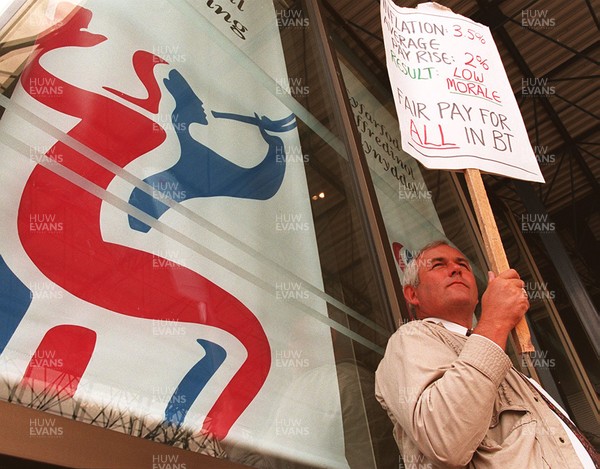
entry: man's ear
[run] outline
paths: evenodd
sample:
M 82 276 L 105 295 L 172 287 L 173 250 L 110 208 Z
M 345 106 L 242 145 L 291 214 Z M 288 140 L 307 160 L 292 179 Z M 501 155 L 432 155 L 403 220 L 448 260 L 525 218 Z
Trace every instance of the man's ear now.
M 408 303 L 414 307 L 418 306 L 419 303 L 416 288 L 411 285 L 407 285 L 403 287 L 403 292 L 405 299 Z

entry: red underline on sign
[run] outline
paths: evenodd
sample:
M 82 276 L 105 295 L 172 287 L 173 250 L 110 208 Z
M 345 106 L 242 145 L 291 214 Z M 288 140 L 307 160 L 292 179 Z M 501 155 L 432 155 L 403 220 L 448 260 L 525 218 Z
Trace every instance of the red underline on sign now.
M 418 146 L 425 149 L 438 150 L 445 150 L 458 149 L 461 147 L 457 146 L 429 146 L 423 145 L 418 143 L 413 140 L 413 143 Z
M 502 106 L 502 104 L 488 98 L 483 97 L 481 96 L 458 92 L 451 91 L 448 93 L 452 94 L 456 94 L 461 96 L 465 96 L 472 97 L 485 100 L 486 101 L 497 105 Z

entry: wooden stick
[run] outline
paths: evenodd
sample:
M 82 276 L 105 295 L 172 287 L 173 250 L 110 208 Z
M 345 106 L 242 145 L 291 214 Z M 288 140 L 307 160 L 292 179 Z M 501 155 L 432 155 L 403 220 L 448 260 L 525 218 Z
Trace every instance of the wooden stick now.
M 465 178 L 478 221 L 482 235 L 485 249 L 493 271 L 497 274 L 510 268 L 502 242 L 488 198 L 479 169 L 465 169 Z M 535 349 L 532 343 L 528 326 L 525 318 L 522 318 L 513 331 L 512 335 L 519 353 L 522 354 L 534 352 Z

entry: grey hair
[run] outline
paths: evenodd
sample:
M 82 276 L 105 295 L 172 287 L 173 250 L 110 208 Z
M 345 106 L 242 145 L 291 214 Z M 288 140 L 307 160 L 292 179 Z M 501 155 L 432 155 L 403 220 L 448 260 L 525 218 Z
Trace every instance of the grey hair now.
M 417 251 L 413 252 L 413 257 L 407 264 L 404 270 L 402 281 L 402 286 L 404 287 L 408 285 L 415 287 L 419 285 L 418 269 L 419 265 L 418 260 L 421 255 L 426 251 L 442 245 L 453 247 L 448 241 L 444 240 L 436 240 L 427 244 Z
M 412 259 L 407 263 L 403 273 L 401 284 L 403 288 L 409 285 L 415 288 L 419 285 L 420 280 L 418 275 L 419 263 L 418 261 L 421 255 L 425 253 L 426 251 L 442 245 L 453 247 L 448 241 L 440 239 L 431 242 L 422 247 L 421 249 L 412 253 L 413 255 Z M 413 318 L 416 318 L 416 311 L 413 305 L 407 302 L 409 312 Z

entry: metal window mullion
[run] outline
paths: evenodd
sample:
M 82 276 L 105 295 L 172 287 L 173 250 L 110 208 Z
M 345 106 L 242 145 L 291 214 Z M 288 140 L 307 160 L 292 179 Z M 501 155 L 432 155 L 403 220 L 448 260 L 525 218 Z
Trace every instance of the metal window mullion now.
M 335 115 L 339 122 L 340 133 L 348 154 L 349 167 L 356 193 L 360 195 L 357 199 L 359 212 L 367 229 L 366 231 L 367 241 L 372 247 L 371 251 L 379 290 L 391 313 L 388 317 L 388 326 L 391 332 L 397 328 L 395 321 L 400 321 L 402 317 L 402 311 L 399 298 L 403 298 L 401 287 L 390 246 L 367 163 L 363 153 L 359 135 L 350 106 L 348 97 L 341 79 L 341 71 L 324 23 L 320 5 L 318 0 L 306 0 L 306 6 L 315 38 L 326 73 L 325 79 L 329 87 L 335 108 Z

